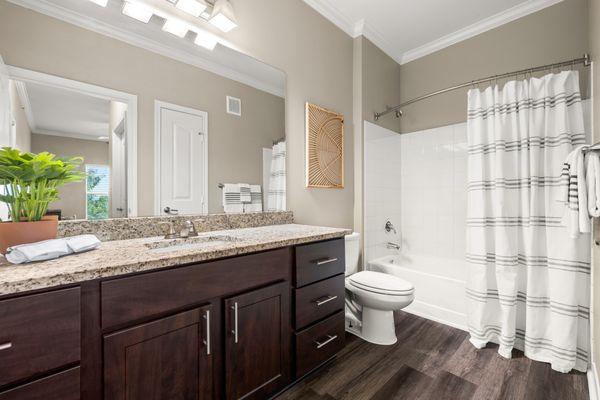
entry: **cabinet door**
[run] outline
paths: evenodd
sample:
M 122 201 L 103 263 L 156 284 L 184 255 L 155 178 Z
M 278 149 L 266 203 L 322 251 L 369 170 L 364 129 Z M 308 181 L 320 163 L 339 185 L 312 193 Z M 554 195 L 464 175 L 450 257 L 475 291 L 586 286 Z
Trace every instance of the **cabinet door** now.
M 203 400 L 212 398 L 212 353 L 210 331 L 210 305 L 130 328 L 104 337 L 104 396 L 106 400 L 185 400 L 194 399 Z
M 227 399 L 264 399 L 289 383 L 290 373 L 290 342 L 291 332 L 290 327 L 289 298 L 290 286 L 285 282 L 227 299 L 225 303 L 226 322 L 225 357 L 225 379 Z

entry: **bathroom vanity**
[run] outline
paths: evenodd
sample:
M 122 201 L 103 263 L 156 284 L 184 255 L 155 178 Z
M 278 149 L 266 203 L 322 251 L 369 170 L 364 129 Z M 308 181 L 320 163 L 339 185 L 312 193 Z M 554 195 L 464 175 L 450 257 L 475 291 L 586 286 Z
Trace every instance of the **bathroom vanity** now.
M 344 344 L 344 230 L 290 224 L 200 234 L 196 243 L 162 245 L 164 239 L 150 238 L 105 242 L 95 251 L 37 264 L 0 267 L 0 400 L 27 399 L 65 400 L 86 399 L 263 399 L 271 397 L 335 356 Z

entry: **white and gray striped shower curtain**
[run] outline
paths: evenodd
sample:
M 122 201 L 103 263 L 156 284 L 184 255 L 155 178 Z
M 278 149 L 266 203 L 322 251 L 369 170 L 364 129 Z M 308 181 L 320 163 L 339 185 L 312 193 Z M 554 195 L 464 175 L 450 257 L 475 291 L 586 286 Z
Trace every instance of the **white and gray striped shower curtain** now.
M 285 140 L 273 146 L 269 185 L 267 201 L 267 211 L 286 211 L 286 145 Z
M 527 80 L 507 82 L 502 89 L 497 86 L 483 90 L 471 89 L 468 95 L 468 170 L 467 257 L 469 272 L 467 285 L 468 321 L 471 342 L 480 349 L 490 342 L 498 343 L 500 355 L 510 358 L 513 348 L 520 349 L 531 359 L 547 362 L 557 371 L 587 370 L 589 347 L 590 238 L 588 233 L 572 239 L 561 222 L 565 209 L 560 190 L 563 161 L 572 149 L 586 142 L 578 74 L 575 70 Z

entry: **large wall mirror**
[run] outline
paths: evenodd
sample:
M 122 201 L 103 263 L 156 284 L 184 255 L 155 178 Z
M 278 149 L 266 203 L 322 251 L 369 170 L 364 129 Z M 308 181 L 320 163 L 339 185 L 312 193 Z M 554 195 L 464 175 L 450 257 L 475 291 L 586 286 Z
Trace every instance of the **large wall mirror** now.
M 59 199 L 48 208 L 62 219 L 100 219 L 150 215 L 277 211 L 285 210 L 285 73 L 221 43 L 211 51 L 200 49 L 193 43 L 194 37 L 164 37 L 161 18 L 153 16 L 149 24 L 141 25 L 120 13 L 120 0 L 111 0 L 107 9 L 90 9 L 101 17 L 103 12 L 123 27 L 133 26 L 139 33 L 158 38 L 175 49 L 194 53 L 195 61 L 184 62 L 107 38 L 99 33 L 88 31 L 72 50 L 57 61 L 50 53 L 27 52 L 27 45 L 0 39 L 0 52 L 8 73 L 12 127 L 10 145 L 34 153 L 45 151 L 61 156 L 82 157 L 87 178 L 85 182 L 67 184 L 60 190 Z M 81 29 L 60 24 L 48 15 L 35 16 L 47 23 L 48 35 L 61 35 L 60 29 Z M 89 63 L 80 61 L 88 56 L 92 58 L 113 59 L 105 68 L 94 73 L 84 70 Z M 69 8 L 90 7 L 89 2 L 68 2 Z M 10 5 L 5 12 L 22 13 L 21 7 Z M 31 44 L 49 39 L 39 35 Z M 124 46 L 135 50 L 123 52 Z

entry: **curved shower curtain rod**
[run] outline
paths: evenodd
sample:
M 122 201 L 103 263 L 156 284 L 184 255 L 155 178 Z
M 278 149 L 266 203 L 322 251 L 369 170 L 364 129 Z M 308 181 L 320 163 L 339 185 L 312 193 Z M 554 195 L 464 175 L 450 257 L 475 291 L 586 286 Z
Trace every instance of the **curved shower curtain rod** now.
M 582 64 L 587 67 L 591 65 L 591 60 L 590 55 L 586 53 L 583 57 L 567 61 L 530 68 L 496 75 L 467 82 L 430 93 L 411 99 L 396 106 L 387 108 L 387 110 L 380 112 L 375 112 L 374 117 L 376 121 L 381 117 L 391 113 L 395 112 L 397 118 L 402 117 L 402 112 L 401 108 L 419 101 L 441 94 L 466 87 L 476 85 L 480 83 L 489 82 L 500 79 L 542 71 L 550 69 L 572 66 L 579 64 Z

